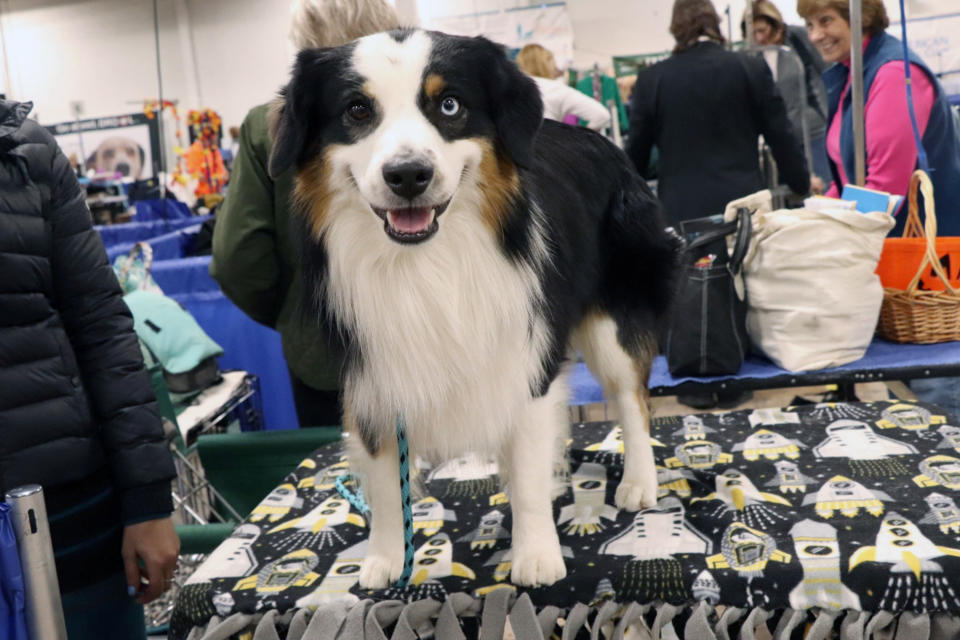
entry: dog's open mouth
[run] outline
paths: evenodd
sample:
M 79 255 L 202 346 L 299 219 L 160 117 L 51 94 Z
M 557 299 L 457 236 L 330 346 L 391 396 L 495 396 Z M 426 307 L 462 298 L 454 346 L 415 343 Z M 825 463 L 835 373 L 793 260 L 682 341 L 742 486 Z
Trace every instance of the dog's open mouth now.
M 437 232 L 438 228 L 437 218 L 444 212 L 448 205 L 449 201 L 439 205 L 397 208 L 387 209 L 374 208 L 374 212 L 384 220 L 384 230 L 390 238 L 401 243 L 413 244 L 421 242 L 431 237 Z

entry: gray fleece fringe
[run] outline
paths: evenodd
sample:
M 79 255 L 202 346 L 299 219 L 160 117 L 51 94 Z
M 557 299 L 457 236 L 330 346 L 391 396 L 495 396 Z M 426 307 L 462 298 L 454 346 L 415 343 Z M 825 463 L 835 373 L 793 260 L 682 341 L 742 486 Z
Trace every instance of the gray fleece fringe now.
M 579 604 L 567 611 L 549 605 L 538 612 L 527 594 L 517 597 L 510 590 L 494 590 L 482 600 L 463 593 L 452 594 L 443 602 L 424 600 L 412 602 L 363 600 L 354 603 L 336 602 L 322 605 L 314 611 L 303 609 L 279 614 L 274 610 L 261 614 L 235 614 L 223 620 L 214 616 L 206 626 L 193 628 L 186 640 L 228 640 L 239 633 L 254 631 L 253 640 L 417 640 L 427 632 L 438 640 L 467 640 L 459 623 L 459 618 L 481 616 L 480 640 L 502 640 L 508 622 L 515 640 L 546 640 L 560 624 L 561 640 L 573 640 L 582 631 L 589 630 L 591 640 L 727 640 L 756 640 L 758 628 L 764 627 L 774 613 L 761 608 L 745 609 L 730 607 L 716 610 L 704 601 L 687 607 L 664 603 L 620 605 L 609 601 L 597 607 Z M 816 615 L 805 640 L 830 640 L 838 619 L 840 623 L 839 640 L 955 640 L 960 637 L 960 614 L 943 613 L 877 612 L 814 610 Z M 808 611 L 786 609 L 775 629 L 766 628 L 775 640 L 788 640 L 795 629 L 808 620 Z M 677 615 L 686 610 L 690 613 L 682 630 L 670 624 Z M 653 625 L 648 625 L 646 619 L 652 608 L 655 612 Z M 738 632 L 732 635 L 731 626 L 742 620 Z M 384 630 L 393 627 L 389 638 Z

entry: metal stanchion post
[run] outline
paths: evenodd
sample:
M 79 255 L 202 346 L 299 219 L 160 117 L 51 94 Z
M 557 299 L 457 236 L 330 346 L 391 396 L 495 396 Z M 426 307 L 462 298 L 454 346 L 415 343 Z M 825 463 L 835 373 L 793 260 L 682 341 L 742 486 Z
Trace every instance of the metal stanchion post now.
M 619 113 L 615 101 L 611 99 L 607 101 L 607 109 L 611 116 L 611 136 L 612 140 L 618 147 L 623 148 L 623 143 L 621 129 L 620 130 Z
M 851 49 L 851 70 L 850 68 L 854 151 L 855 185 L 860 186 L 865 186 L 865 150 L 863 74 L 863 60 L 862 5 L 861 0 L 851 0 L 849 7 L 850 11 Z
M 28 631 L 32 640 L 67 640 L 67 636 L 54 559 L 42 488 L 38 485 L 26 485 L 8 491 L 5 498 L 10 507 L 11 519 L 16 537 L 24 581 Z

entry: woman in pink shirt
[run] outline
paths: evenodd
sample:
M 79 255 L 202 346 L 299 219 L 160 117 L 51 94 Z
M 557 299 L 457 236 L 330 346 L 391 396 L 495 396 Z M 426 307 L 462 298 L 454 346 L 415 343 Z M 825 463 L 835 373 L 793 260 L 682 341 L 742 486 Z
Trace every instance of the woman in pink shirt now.
M 908 109 L 902 42 L 884 32 L 889 22 L 882 0 L 862 0 L 864 39 L 863 69 L 865 102 L 866 187 L 901 195 L 906 195 L 911 174 L 918 167 L 918 149 Z M 849 62 L 851 43 L 848 0 L 798 0 L 797 12 L 805 18 L 810 38 L 826 62 L 835 64 L 824 73 L 828 102 L 827 150 L 834 177 L 834 184 L 826 194 L 836 196 L 843 185 L 853 180 L 854 163 Z M 936 76 L 912 50 L 909 55 L 914 112 L 934 187 L 939 236 L 960 236 L 960 146 L 953 114 Z M 960 419 L 960 377 L 912 380 L 909 386 L 917 396 Z M 906 207 L 902 207 L 891 235 L 901 236 L 906 214 Z
M 882 0 L 862 0 L 863 27 L 866 164 L 866 187 L 900 195 L 906 194 L 911 174 L 918 167 L 918 151 L 908 110 L 902 43 L 885 32 L 889 22 Z M 850 57 L 851 35 L 848 0 L 798 0 L 797 12 L 805 18 L 810 38 L 827 63 L 836 63 L 823 74 L 828 96 L 828 117 L 827 148 L 834 180 L 826 195 L 837 196 L 845 183 L 853 183 L 854 159 L 850 89 Z M 960 235 L 960 147 L 950 107 L 935 75 L 917 55 L 910 51 L 913 102 L 919 131 L 929 159 L 935 191 L 941 235 Z M 901 235 L 905 215 L 901 214 L 892 235 Z

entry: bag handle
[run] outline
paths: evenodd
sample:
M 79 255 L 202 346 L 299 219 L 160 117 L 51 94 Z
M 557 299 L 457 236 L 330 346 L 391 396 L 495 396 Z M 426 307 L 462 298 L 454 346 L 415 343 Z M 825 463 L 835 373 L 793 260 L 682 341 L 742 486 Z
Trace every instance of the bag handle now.
M 934 200 L 933 187 L 928 175 L 923 170 L 917 170 L 912 174 L 908 194 L 909 199 L 908 216 L 904 231 L 903 237 L 926 237 L 926 250 L 922 261 L 915 275 L 906 289 L 908 295 L 917 294 L 920 278 L 929 264 L 945 285 L 950 294 L 960 297 L 960 291 L 952 286 L 946 273 L 944 272 L 935 248 L 935 242 L 937 235 L 937 225 Z M 924 197 L 925 219 L 922 228 L 919 218 L 918 192 L 922 193 Z
M 686 245 L 687 250 L 695 249 L 704 245 L 712 243 L 729 235 L 735 230 L 735 222 L 730 222 L 719 225 L 715 225 L 711 231 L 700 235 L 691 242 Z
M 122 267 L 118 278 L 120 282 L 124 282 L 131 268 L 138 253 L 142 256 L 144 270 L 145 274 L 149 274 L 153 259 L 153 254 L 152 247 L 147 242 L 138 242 L 133 245 L 128 254 L 128 259 Z
M 740 207 L 737 211 L 737 221 L 738 227 L 732 256 L 729 265 L 732 274 L 738 273 L 741 268 L 747 252 L 749 248 L 752 234 L 752 223 L 750 210 L 744 207 Z
M 744 259 L 749 248 L 752 231 L 752 224 L 749 209 L 742 207 L 737 210 L 737 220 L 720 224 L 710 223 L 710 231 L 702 234 L 685 246 L 688 251 L 724 238 L 735 232 L 736 236 L 732 255 L 727 264 L 730 271 L 734 275 L 740 271 Z M 697 220 L 694 224 L 684 227 L 685 233 L 698 230 Z

